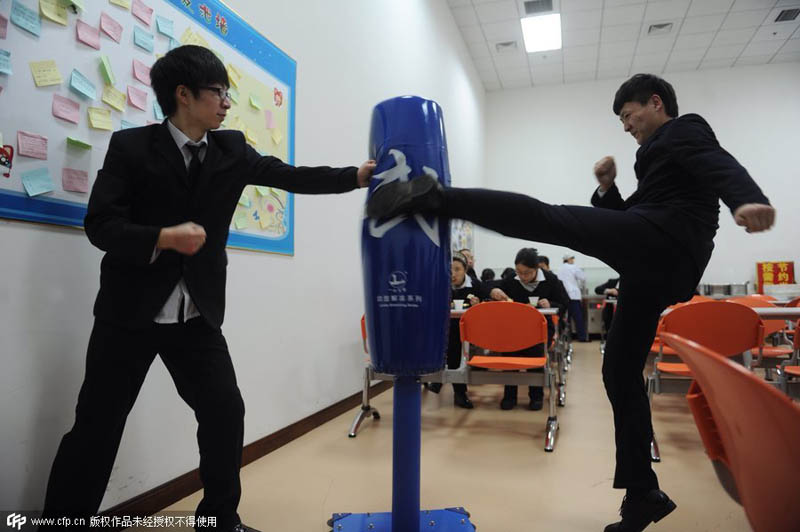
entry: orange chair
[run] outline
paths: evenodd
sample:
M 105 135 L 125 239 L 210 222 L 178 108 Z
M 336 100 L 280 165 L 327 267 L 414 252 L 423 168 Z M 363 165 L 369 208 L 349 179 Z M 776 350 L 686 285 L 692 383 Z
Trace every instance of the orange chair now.
M 797 510 L 797 488 L 800 477 L 800 410 L 790 399 L 744 368 L 727 360 L 723 355 L 692 341 L 670 333 L 663 333 L 662 340 L 675 349 L 687 364 L 696 379 L 688 399 L 705 447 L 721 481 L 733 498 L 743 506 L 748 519 L 755 532 L 795 532 L 800 530 L 800 514 Z
M 780 365 L 781 359 L 792 355 L 794 349 L 789 345 L 764 345 L 761 350 L 760 356 L 755 363 L 756 366 L 765 368 L 767 372 L 767 377 L 771 379 L 771 369 Z M 765 330 L 765 337 L 776 339 L 775 343 L 779 343 L 785 339 L 786 321 L 782 319 L 763 319 Z M 773 308 L 777 306 L 763 297 L 753 297 L 759 294 L 754 295 L 729 299 L 729 301 L 754 308 Z M 766 357 L 767 361 L 761 358 Z
M 800 376 L 800 335 L 795 335 L 793 342 L 794 351 L 790 360 L 783 362 L 778 370 L 778 383 L 781 390 L 785 393 L 792 397 L 800 399 L 800 382 L 794 380 Z M 795 326 L 795 331 L 800 325 L 800 319 Z
M 464 355 L 468 356 L 470 344 L 497 353 L 511 353 L 542 344 L 545 356 L 541 357 L 529 357 L 474 355 L 468 360 L 468 382 L 473 384 L 540 385 L 549 387 L 549 415 L 546 426 L 545 451 L 553 452 L 558 424 L 556 409 L 555 376 L 552 369 L 550 351 L 547 347 L 547 325 L 545 317 L 532 306 L 513 302 L 486 302 L 468 309 L 460 319 L 460 336 L 464 346 Z M 543 368 L 543 373 L 531 373 L 526 370 Z M 487 369 L 491 371 L 471 371 L 472 368 Z
M 702 301 L 697 303 L 678 306 L 663 317 L 659 327 L 659 337 L 666 333 L 675 333 L 703 344 L 726 356 L 731 357 L 745 353 L 745 364 L 749 367 L 748 358 L 750 349 L 760 348 L 764 339 L 764 327 L 758 315 L 752 308 L 725 301 Z M 652 405 L 653 394 L 673 392 L 685 393 L 691 381 L 692 373 L 688 366 L 682 362 L 669 363 L 662 360 L 664 354 L 660 352 L 655 361 L 654 370 L 648 378 L 648 394 Z M 660 452 L 655 434 L 651 443 L 651 459 L 655 462 L 660 462 Z M 665 373 L 671 377 L 664 378 Z
M 677 356 L 677 353 L 669 347 L 662 344 L 657 335 L 651 347 L 651 352 L 659 353 L 662 355 Z M 669 307 L 670 311 L 676 308 L 687 305 L 705 301 L 714 301 L 714 299 L 700 295 L 695 295 L 688 301 L 675 304 Z
M 786 304 L 785 307 L 800 307 L 800 297 L 798 297 L 793 299 Z M 796 329 L 788 329 L 784 332 L 789 339 L 793 339 Z
M 766 301 L 772 301 L 776 300 L 776 298 L 772 296 L 758 293 L 754 293 L 747 296 L 745 297 L 749 297 L 759 299 Z
M 369 402 L 369 392 L 371 381 L 375 376 L 372 370 L 369 358 L 367 358 L 365 371 L 364 382 L 362 393 L 362 405 L 351 425 L 348 436 L 352 438 L 356 437 L 358 429 L 364 420 L 371 416 L 375 420 L 380 420 L 380 414 L 377 409 L 371 406 Z M 360 321 L 362 342 L 364 352 L 368 354 L 367 335 L 365 316 L 363 314 Z

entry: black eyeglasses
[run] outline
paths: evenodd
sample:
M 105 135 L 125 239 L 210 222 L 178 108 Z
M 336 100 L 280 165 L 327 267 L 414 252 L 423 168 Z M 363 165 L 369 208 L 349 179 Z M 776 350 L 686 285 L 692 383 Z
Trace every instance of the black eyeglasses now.
M 198 89 L 203 89 L 211 91 L 216 93 L 218 97 L 221 101 L 227 100 L 231 101 L 231 95 L 229 91 L 221 87 L 203 86 Z

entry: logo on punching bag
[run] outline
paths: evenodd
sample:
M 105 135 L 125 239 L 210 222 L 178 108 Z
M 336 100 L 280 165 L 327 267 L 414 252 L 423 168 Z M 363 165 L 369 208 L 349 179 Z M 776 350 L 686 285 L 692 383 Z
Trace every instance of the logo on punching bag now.
M 405 154 L 401 151 L 396 149 L 390 149 L 389 154 L 393 156 L 396 165 L 372 177 L 382 181 L 375 189 L 397 180 L 404 182 L 408 182 L 411 169 L 407 163 Z M 406 215 L 400 215 L 379 225 L 377 220 L 370 218 L 369 227 L 369 233 L 371 237 L 381 238 L 389 231 L 407 219 Z M 430 225 L 423 215 L 414 213 L 414 218 L 424 233 L 436 246 L 440 248 L 439 229 L 439 219 L 435 217 Z M 438 180 L 438 173 L 433 169 L 423 165 L 423 173 Z
M 407 277 L 406 272 L 399 271 L 395 271 L 390 275 L 389 284 L 392 290 L 398 292 L 405 291 L 407 281 Z

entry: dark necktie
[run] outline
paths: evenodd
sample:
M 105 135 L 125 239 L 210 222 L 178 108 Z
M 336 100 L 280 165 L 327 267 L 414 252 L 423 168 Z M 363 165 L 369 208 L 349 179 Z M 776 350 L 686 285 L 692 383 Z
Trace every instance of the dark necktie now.
M 187 143 L 186 146 L 192 154 L 188 169 L 188 178 L 190 187 L 194 187 L 199 176 L 201 166 L 201 162 L 199 153 L 201 148 L 204 145 L 191 145 Z

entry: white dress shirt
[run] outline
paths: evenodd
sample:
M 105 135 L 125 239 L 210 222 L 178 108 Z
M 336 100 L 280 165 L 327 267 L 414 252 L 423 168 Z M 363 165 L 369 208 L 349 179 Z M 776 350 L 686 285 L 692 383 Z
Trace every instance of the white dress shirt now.
M 567 263 L 563 263 L 556 274 L 563 284 L 570 300 L 582 300 L 582 288 L 585 286 L 586 278 L 585 274 L 581 268 L 573 264 Z
M 164 305 L 154 319 L 155 323 L 166 324 L 179 323 L 180 310 L 183 305 L 184 321 L 200 316 L 200 312 L 194 304 L 189 293 L 183 278 L 181 278 L 177 284 Z M 198 155 L 202 163 L 206 154 L 207 142 L 207 133 L 199 142 L 195 142 L 190 139 L 168 119 L 167 122 L 168 130 L 182 154 L 187 170 L 192 157 L 191 152 L 186 145 L 201 146 Z M 155 248 L 151 260 L 151 264 L 157 260 L 161 250 Z

